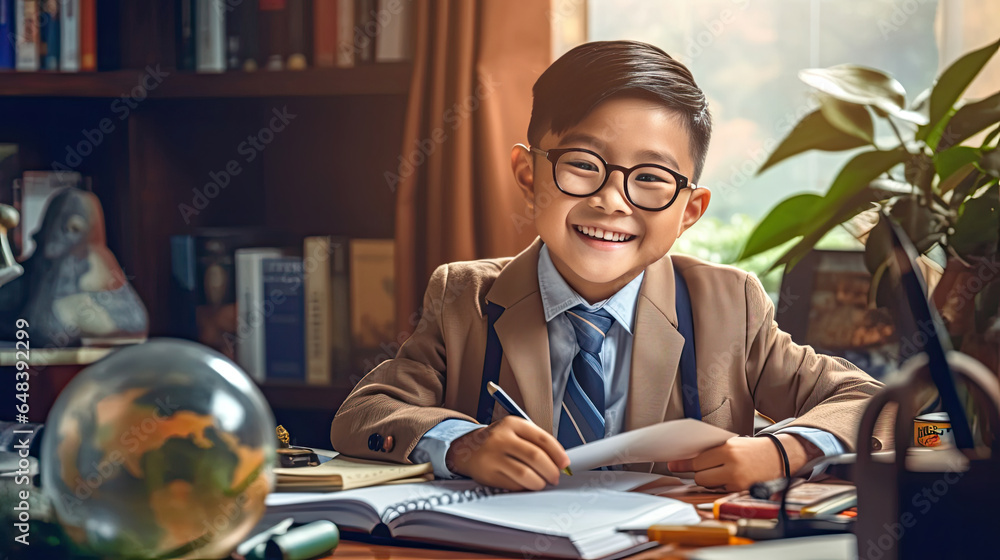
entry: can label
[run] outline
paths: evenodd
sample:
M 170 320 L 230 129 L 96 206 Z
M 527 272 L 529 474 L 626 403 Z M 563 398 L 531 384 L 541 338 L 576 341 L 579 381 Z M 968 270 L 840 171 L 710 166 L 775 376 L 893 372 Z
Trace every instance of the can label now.
M 914 445 L 922 447 L 938 448 L 951 447 L 954 445 L 952 429 L 950 422 L 946 413 L 931 413 L 916 417 L 914 420 Z

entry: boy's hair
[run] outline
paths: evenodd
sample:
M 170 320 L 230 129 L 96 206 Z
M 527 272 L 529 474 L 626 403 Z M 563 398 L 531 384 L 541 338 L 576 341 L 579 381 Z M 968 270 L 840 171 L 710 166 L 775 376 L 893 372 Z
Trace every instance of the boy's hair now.
M 630 95 L 652 100 L 681 115 L 690 137 L 692 158 L 695 164 L 693 182 L 697 182 L 702 172 L 711 134 L 711 119 L 705 95 L 696 84 L 690 71 L 681 63 L 657 47 L 637 41 L 603 41 L 586 43 L 571 50 L 552 63 L 533 85 L 533 106 L 527 136 L 530 143 L 535 146 L 548 129 L 559 135 L 582 120 L 600 103 L 614 96 Z

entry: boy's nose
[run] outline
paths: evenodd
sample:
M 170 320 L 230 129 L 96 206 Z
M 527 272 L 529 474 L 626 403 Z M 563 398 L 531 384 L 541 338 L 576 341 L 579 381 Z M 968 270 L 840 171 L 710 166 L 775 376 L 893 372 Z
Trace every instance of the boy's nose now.
M 617 212 L 621 212 L 627 215 L 631 214 L 633 210 L 625 195 L 624 186 L 624 173 L 619 170 L 612 170 L 609 175 L 606 183 L 603 188 L 593 195 L 590 200 L 593 206 L 602 210 L 606 213 L 611 214 Z

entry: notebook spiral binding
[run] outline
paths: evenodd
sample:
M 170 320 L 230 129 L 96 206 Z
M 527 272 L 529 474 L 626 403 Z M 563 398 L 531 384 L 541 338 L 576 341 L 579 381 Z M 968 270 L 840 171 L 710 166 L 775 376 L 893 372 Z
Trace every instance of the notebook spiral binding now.
M 407 511 L 422 510 L 432 510 L 439 506 L 441 506 L 474 501 L 492 496 L 509 492 L 508 490 L 497 488 L 481 486 L 466 490 L 442 493 L 397 503 L 385 508 L 381 514 L 381 521 L 387 524 Z

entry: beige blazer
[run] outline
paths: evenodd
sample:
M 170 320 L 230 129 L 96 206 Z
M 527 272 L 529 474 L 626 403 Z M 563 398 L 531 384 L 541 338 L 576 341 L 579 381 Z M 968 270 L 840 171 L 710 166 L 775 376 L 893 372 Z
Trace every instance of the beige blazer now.
M 647 267 L 638 298 L 624 430 L 629 430 L 684 417 L 678 365 L 684 339 L 677 329 L 673 267 L 678 267 L 686 280 L 692 302 L 698 369 L 698 385 L 703 421 L 740 434 L 751 434 L 755 410 L 775 420 L 797 416 L 793 425 L 816 427 L 836 435 L 849 451 L 855 448 L 857 428 L 867 400 L 882 384 L 842 359 L 816 354 L 811 347 L 797 345 L 773 322 L 774 307 L 756 277 L 736 268 L 711 264 L 686 256 L 676 255 L 663 258 Z M 547 331 L 537 278 L 537 263 L 541 243 L 538 239 L 517 257 L 444 264 L 433 273 L 423 302 L 423 315 L 412 336 L 402 346 L 395 358 L 381 363 L 360 381 L 336 414 L 330 430 L 333 448 L 353 456 L 404 462 L 424 433 L 445 419 L 458 418 L 474 422 L 480 391 L 487 332 L 486 300 L 506 309 L 494 325 L 504 352 L 498 382 L 538 425 L 552 433 L 553 401 Z M 629 464 L 631 470 L 666 472 L 665 464 Z M 494 420 L 506 414 L 500 406 L 494 406 Z

